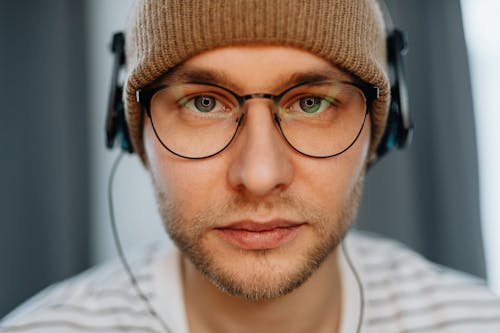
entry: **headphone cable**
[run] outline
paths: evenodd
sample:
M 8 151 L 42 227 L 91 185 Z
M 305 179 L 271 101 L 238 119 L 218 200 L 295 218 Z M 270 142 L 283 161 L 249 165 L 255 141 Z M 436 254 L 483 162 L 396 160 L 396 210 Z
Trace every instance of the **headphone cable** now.
M 117 169 L 123 157 L 123 152 L 120 152 L 113 163 L 108 180 L 108 204 L 110 217 L 110 221 L 115 247 L 118 253 L 121 263 L 127 274 L 134 289 L 141 300 L 142 300 L 148 311 L 159 323 L 166 333 L 172 333 L 172 332 L 164 320 L 159 316 L 157 312 L 153 307 L 148 298 L 141 289 L 135 276 L 127 260 L 123 250 L 118 231 L 115 219 L 113 200 L 113 184 Z
M 356 333 L 360 333 L 361 331 L 364 314 L 364 305 L 365 301 L 364 294 L 364 289 L 361 280 L 360 276 L 355 268 L 355 267 L 347 250 L 347 246 L 345 244 L 345 239 L 341 243 L 342 251 L 346 260 L 351 271 L 355 277 L 357 283 L 360 296 L 360 305 L 358 322 L 357 326 Z

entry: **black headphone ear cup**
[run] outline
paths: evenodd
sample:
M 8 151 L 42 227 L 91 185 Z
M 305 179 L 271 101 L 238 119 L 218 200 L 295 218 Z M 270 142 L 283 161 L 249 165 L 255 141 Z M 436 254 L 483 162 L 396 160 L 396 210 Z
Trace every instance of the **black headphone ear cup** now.
M 402 57 L 407 53 L 407 40 L 405 34 L 399 30 L 394 30 L 387 36 L 387 49 L 389 74 L 391 85 L 391 98 L 387 120 L 385 131 L 377 149 L 377 160 L 396 148 L 401 149 L 407 146 L 411 140 L 414 126 L 409 112 L 408 95 L 405 78 Z
M 113 35 L 111 46 L 111 51 L 114 55 L 114 61 L 108 107 L 106 119 L 106 145 L 109 149 L 113 148 L 117 136 L 120 137 L 120 145 L 122 150 L 129 153 L 133 153 L 133 147 L 130 138 L 125 115 L 125 109 L 123 99 L 123 87 L 119 82 L 119 73 L 125 63 L 125 40 L 123 32 L 118 32 Z
M 395 148 L 398 144 L 398 134 L 399 130 L 400 116 L 398 108 L 398 103 L 391 99 L 390 103 L 386 125 L 383 136 L 377 148 L 377 159 L 379 159 Z
M 117 114 L 116 123 L 117 121 L 118 134 L 120 138 L 120 146 L 123 151 L 128 153 L 132 153 L 134 152 L 129 133 L 128 126 L 126 119 L 124 102 L 122 97 L 123 95 L 123 86 L 117 86 L 118 91 L 116 95 L 118 99 L 115 104 L 115 109 Z

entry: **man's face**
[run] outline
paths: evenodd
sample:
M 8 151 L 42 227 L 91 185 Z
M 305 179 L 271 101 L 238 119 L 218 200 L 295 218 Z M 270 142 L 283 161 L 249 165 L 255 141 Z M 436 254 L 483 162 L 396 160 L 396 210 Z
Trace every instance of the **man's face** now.
M 360 136 L 352 147 L 338 156 L 323 159 L 307 157 L 291 149 L 283 139 L 272 117 L 273 105 L 272 100 L 255 98 L 245 102 L 245 120 L 235 139 L 228 148 L 217 155 L 206 159 L 192 160 L 176 157 L 165 149 L 156 138 L 149 120 L 145 119 L 144 138 L 146 153 L 162 217 L 169 234 L 186 257 L 213 283 L 230 294 L 256 300 L 275 298 L 293 290 L 303 283 L 335 249 L 348 229 L 357 209 L 369 144 L 370 124 L 368 118 Z M 349 76 L 336 69 L 328 62 L 308 52 L 288 47 L 262 46 L 233 46 L 214 50 L 200 54 L 182 64 L 176 71 L 209 72 L 225 82 L 214 82 L 242 95 L 257 93 L 278 94 L 291 86 L 291 78 L 299 74 L 330 73 L 333 80 L 351 80 Z

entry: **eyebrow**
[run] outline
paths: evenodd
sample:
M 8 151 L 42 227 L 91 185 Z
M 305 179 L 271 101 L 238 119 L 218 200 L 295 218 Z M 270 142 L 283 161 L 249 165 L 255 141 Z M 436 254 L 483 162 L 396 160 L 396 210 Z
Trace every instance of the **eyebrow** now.
M 194 68 L 186 68 L 181 66 L 172 69 L 160 78 L 160 82 L 168 84 L 170 82 L 180 83 L 181 82 L 194 82 L 215 84 L 241 91 L 242 89 L 236 82 L 232 81 L 224 71 L 214 69 Z M 325 69 L 317 68 L 300 72 L 295 72 L 281 75 L 275 80 L 277 88 L 275 90 L 280 91 L 297 84 L 305 82 L 309 82 L 331 80 L 352 81 L 356 79 L 349 74 L 335 68 L 331 68 Z

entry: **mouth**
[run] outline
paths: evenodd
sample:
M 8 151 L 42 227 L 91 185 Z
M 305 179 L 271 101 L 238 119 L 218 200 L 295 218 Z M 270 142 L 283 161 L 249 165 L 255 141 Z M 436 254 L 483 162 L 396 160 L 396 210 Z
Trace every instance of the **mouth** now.
M 236 247 L 246 250 L 262 250 L 278 248 L 290 242 L 296 237 L 304 223 L 300 223 L 283 220 L 274 220 L 266 222 L 257 222 L 245 220 L 215 229 L 219 236 L 224 240 Z

